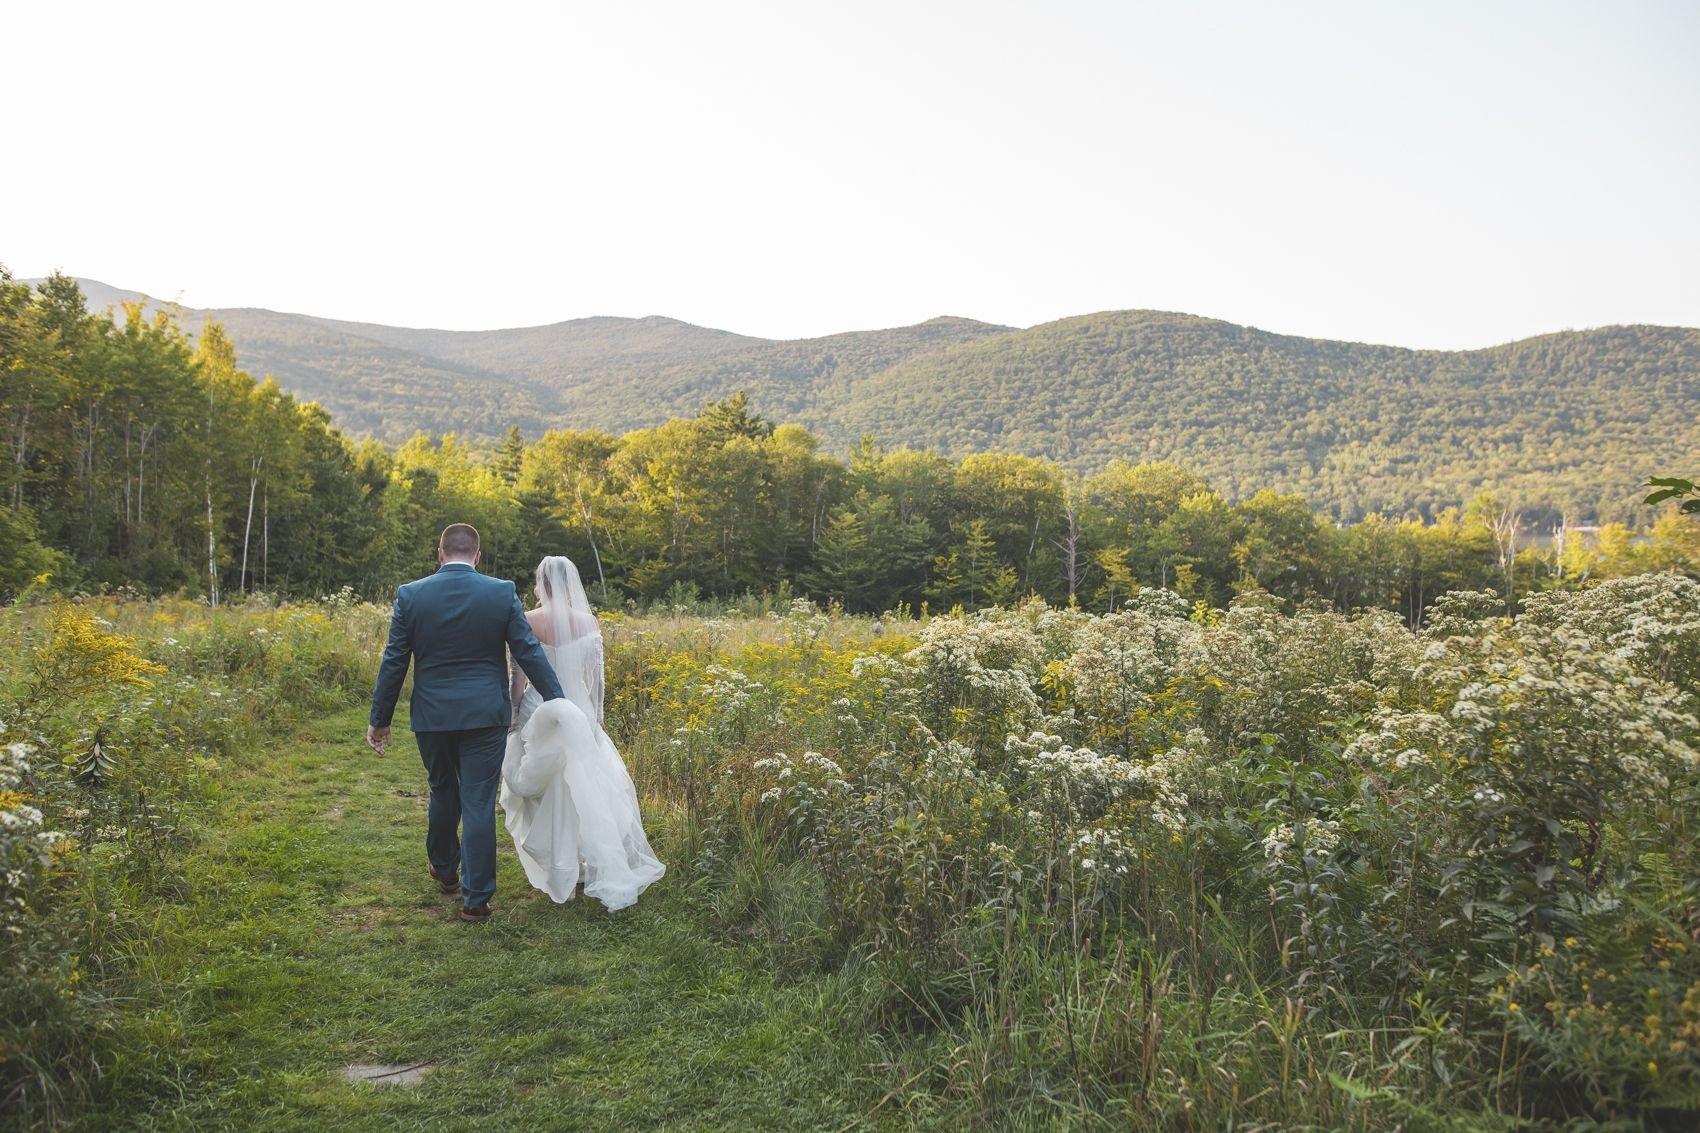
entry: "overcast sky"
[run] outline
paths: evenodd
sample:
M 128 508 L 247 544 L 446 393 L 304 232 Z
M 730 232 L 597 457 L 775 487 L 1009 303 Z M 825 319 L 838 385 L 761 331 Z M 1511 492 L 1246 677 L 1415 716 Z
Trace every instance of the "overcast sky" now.
M 93 4 L 64 0 L 0 8 L 0 73 L 7 96 L 0 176 L 0 261 L 21 277 L 58 269 L 198 306 L 257 306 L 397 324 L 487 329 L 594 315 L 664 314 L 757 335 L 796 337 L 960 315 L 1021 326 L 1105 308 L 1184 310 L 1292 333 L 1422 346 L 1479 346 L 1549 330 L 1622 322 L 1700 325 L 1700 3 L 1007 3 L 988 2 L 578 3 Z

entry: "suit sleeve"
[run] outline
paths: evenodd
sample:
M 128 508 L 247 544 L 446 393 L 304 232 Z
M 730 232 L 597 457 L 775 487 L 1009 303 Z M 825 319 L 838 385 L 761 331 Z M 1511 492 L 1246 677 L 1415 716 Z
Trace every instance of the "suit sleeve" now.
M 565 694 L 526 617 L 523 607 L 516 592 L 512 595 L 507 631 L 508 646 L 513 658 L 544 700 L 563 699 Z
M 389 727 L 410 664 L 412 651 L 411 635 L 405 610 L 406 590 L 398 589 L 393 607 L 388 639 L 380 665 L 372 699 L 369 722 L 372 727 Z

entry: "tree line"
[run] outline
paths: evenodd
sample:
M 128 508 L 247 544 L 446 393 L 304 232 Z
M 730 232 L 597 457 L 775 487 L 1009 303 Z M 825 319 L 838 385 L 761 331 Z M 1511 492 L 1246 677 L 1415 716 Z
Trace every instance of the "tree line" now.
M 781 342 L 752 339 L 659 317 L 582 319 L 540 327 L 460 332 L 352 324 L 294 314 L 240 309 L 180 312 L 187 328 L 222 317 L 251 371 L 273 373 L 296 395 L 323 403 L 343 430 L 397 444 L 420 431 L 494 446 L 513 425 L 533 438 L 557 426 L 622 432 L 686 415 L 741 390 L 772 420 L 803 424 L 840 454 L 862 435 L 956 457 L 987 450 L 1044 456 L 1086 476 L 1116 460 L 1179 462 L 1234 500 L 1267 488 L 1299 494 L 1343 524 L 1375 514 L 1433 519 L 1447 506 L 1463 506 L 1484 486 L 1515 500 L 1531 523 L 1646 521 L 1639 490 L 1650 468 L 1680 469 L 1700 444 L 1700 328 L 1621 326 L 1562 332 L 1470 352 L 1418 350 L 1279 335 L 1196 316 L 1150 311 L 1108 311 L 1017 330 L 948 317 L 916 325 Z
M 346 588 L 373 598 L 432 568 L 435 533 L 451 521 L 473 522 L 484 536 L 486 570 L 523 581 L 542 554 L 567 554 L 579 562 L 592 596 L 606 606 L 727 598 L 782 589 L 857 611 L 988 606 L 1031 594 L 1096 610 L 1112 609 L 1140 587 L 1163 587 L 1212 606 L 1254 587 L 1292 601 L 1396 609 L 1413 621 L 1446 590 L 1496 588 L 1512 603 L 1526 593 L 1648 570 L 1700 571 L 1700 530 L 1671 507 L 1638 532 L 1618 524 L 1585 531 L 1563 525 L 1535 540 L 1514 505 L 1486 494 L 1428 517 L 1375 515 L 1341 526 L 1297 496 L 1265 489 L 1231 500 L 1196 473 L 1171 462 L 1116 462 L 1087 477 L 1042 458 L 986 451 L 957 459 L 863 439 L 839 459 L 803 426 L 766 421 L 740 392 L 692 416 L 617 435 L 593 429 L 554 430 L 527 444 L 516 429 L 494 448 L 420 435 L 394 448 L 344 437 L 323 410 L 241 370 L 231 339 L 213 322 L 191 340 L 166 314 L 127 306 L 115 319 L 89 313 L 75 282 L 59 275 L 30 288 L 0 273 L 0 413 L 8 440 L 0 487 L 0 596 L 40 586 L 194 592 L 217 602 L 238 594 L 320 595 Z

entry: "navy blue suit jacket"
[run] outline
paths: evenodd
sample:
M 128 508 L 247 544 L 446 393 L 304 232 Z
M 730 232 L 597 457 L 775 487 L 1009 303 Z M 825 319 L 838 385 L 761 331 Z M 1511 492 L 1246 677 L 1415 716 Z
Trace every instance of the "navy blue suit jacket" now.
M 511 717 L 506 653 L 510 652 L 544 700 L 564 697 L 560 684 L 528 622 L 513 583 L 480 575 L 470 563 L 445 563 L 436 573 L 397 588 L 389 635 L 373 695 L 369 723 L 375 727 L 389 727 L 411 659 L 414 667 L 414 683 L 410 706 L 410 725 L 414 732 L 452 731 L 509 725 Z

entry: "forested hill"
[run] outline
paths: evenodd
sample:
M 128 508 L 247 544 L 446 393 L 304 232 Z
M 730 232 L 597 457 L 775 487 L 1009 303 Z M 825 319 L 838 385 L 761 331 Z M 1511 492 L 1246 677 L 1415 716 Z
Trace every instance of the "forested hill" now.
M 914 441 L 924 420 L 954 452 L 996 448 L 1043 453 L 1066 464 L 1091 468 L 1113 459 L 1173 459 L 1197 470 L 1231 498 L 1273 483 L 1345 518 L 1454 505 L 1484 487 L 1527 506 L 1619 515 L 1641 498 L 1636 488 L 1660 468 L 1690 467 L 1700 449 L 1700 329 L 1632 326 L 1559 333 L 1469 352 L 1423 351 L 1280 335 L 1188 315 L 1133 311 L 1084 316 L 990 337 L 943 354 L 909 359 L 862 382 L 840 412 L 843 432 Z
M 1486 486 L 1534 511 L 1563 509 L 1582 519 L 1631 515 L 1647 475 L 1689 467 L 1700 448 L 1700 330 L 1635 325 L 1558 333 L 1472 352 L 1425 351 L 1279 335 L 1207 318 L 1151 311 L 1104 312 L 1019 330 L 948 317 L 913 326 L 791 341 L 752 338 L 659 317 L 581 319 L 539 327 L 469 332 L 398 328 L 249 309 L 181 312 L 191 330 L 210 316 L 226 325 L 248 371 L 272 374 L 297 395 L 321 402 L 348 431 L 396 440 L 420 430 L 489 439 L 516 425 L 531 436 L 556 425 L 626 430 L 685 414 L 741 388 L 767 417 L 804 423 L 839 448 L 865 433 L 890 446 L 933 448 L 953 455 L 992 449 L 1044 455 L 1086 471 L 1116 459 L 1174 459 L 1199 471 L 1231 497 L 1267 486 L 1298 492 L 1345 520 L 1376 510 L 1396 514 L 1459 503 Z M 82 281 L 93 309 L 128 295 L 93 281 Z

